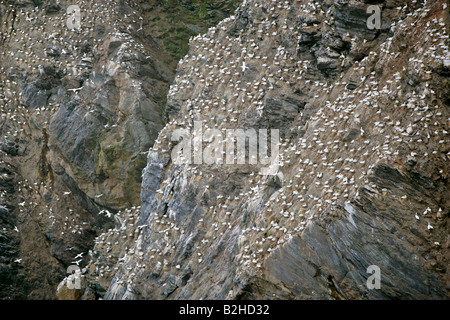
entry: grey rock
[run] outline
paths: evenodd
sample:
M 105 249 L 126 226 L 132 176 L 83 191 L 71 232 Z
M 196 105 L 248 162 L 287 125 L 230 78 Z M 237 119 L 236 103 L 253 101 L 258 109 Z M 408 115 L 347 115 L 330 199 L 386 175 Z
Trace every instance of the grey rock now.
M 9 214 L 9 211 L 7 210 L 8 209 L 2 206 L 0 206 L 0 217 L 3 219 L 7 218 Z

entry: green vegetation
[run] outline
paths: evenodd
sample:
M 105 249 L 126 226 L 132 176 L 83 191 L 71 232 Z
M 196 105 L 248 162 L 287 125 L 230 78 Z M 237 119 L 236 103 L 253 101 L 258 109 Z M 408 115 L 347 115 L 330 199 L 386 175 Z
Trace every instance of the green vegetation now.
M 195 36 L 196 34 L 195 32 L 185 27 L 182 23 L 178 23 L 176 27 L 171 28 L 163 35 L 164 39 L 163 44 L 165 48 L 171 55 L 175 59 L 179 60 L 187 53 L 189 48 L 188 43 L 191 36 Z
M 163 0 L 159 2 L 159 6 L 157 10 L 148 10 L 157 16 L 150 19 L 150 26 L 159 33 L 158 36 L 167 52 L 176 60 L 180 60 L 188 51 L 188 43 L 190 38 L 200 33 L 206 32 L 209 27 L 216 25 L 219 21 L 232 14 L 242 0 L 193 0 L 189 1 L 173 0 Z M 160 13 L 168 16 L 162 19 Z
M 104 140 L 106 136 L 106 131 L 103 131 L 99 136 L 97 140 L 97 145 L 99 146 Z
M 74 176 L 79 180 L 83 180 L 87 181 L 88 179 L 88 175 L 83 169 L 76 167 L 73 173 Z

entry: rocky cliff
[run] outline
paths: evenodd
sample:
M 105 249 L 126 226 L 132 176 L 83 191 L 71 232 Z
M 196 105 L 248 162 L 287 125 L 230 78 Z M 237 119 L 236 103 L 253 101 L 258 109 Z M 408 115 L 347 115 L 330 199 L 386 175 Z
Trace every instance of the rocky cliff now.
M 449 166 L 449 95 L 448 6 L 445 1 L 369 1 L 381 8 L 382 20 L 378 29 L 368 29 L 368 1 L 249 1 L 243 2 L 233 15 L 190 42 L 190 51 L 180 62 L 168 96 L 166 111 L 168 121 L 149 153 L 141 190 L 142 207 L 131 226 L 123 224 L 123 229 L 134 233 L 134 245 L 123 250 L 121 260 L 113 265 L 98 263 L 98 269 L 115 267 L 105 299 L 424 299 L 448 297 L 446 282 L 448 260 Z M 279 129 L 281 134 L 279 169 L 271 175 L 262 174 L 260 165 L 175 163 L 178 140 L 171 136 L 179 129 L 192 129 L 200 122 L 203 130 L 214 129 L 225 138 L 228 129 Z M 369 266 L 377 266 L 381 274 L 381 286 L 377 289 L 368 289 Z M 101 260 L 105 258 L 104 245 L 115 233 L 110 231 L 96 248 Z
M 181 36 L 178 42 L 187 44 L 189 36 L 206 31 L 208 26 L 222 19 L 231 6 L 221 6 L 219 1 L 214 2 L 201 14 L 206 16 L 200 23 L 199 8 L 186 9 L 180 4 L 160 4 L 156 1 L 90 1 L 86 2 L 60 1 L 0 1 L 0 41 L 1 175 L 1 225 L 0 298 L 56 299 L 56 287 L 67 274 L 66 270 L 71 265 L 85 266 L 90 260 L 87 253 L 94 245 L 95 237 L 114 226 L 119 211 L 138 206 L 142 171 L 146 164 L 146 154 L 164 125 L 164 108 L 169 85 L 173 80 L 177 60 L 175 56 L 185 52 L 172 50 L 163 40 Z M 158 33 L 175 15 L 187 11 L 183 18 L 191 20 L 190 29 L 184 24 L 163 34 Z M 166 24 L 154 25 L 156 18 L 163 19 Z
M 53 298 L 51 290 L 65 276 L 63 268 L 75 262 L 85 267 L 81 292 L 67 290 L 67 278 L 58 287 L 59 298 L 109 299 L 448 299 L 447 270 L 449 255 L 449 94 L 450 56 L 448 46 L 449 7 L 446 1 L 339 1 L 335 0 L 303 1 L 246 0 L 229 17 L 190 40 L 187 55 L 173 47 L 177 37 L 163 30 L 140 21 L 138 13 L 154 11 L 152 2 L 94 2 L 82 12 L 103 12 L 101 21 L 85 16 L 83 33 L 61 27 L 66 17 L 58 15 L 69 3 L 53 2 L 10 1 L 1 7 L 2 41 L 2 208 L 2 267 L 0 275 L 12 283 L 2 295 Z M 253 130 L 267 129 L 269 134 L 279 133 L 279 157 L 269 172 L 261 156 L 253 162 L 250 153 L 232 163 L 176 162 L 180 141 L 176 135 L 183 129 L 193 141 L 193 156 L 221 137 L 234 150 L 234 139 L 226 136 L 231 129 Z M 194 2 L 180 1 L 180 8 L 167 3 L 155 12 L 209 9 Z M 375 28 L 368 28 L 368 5 L 376 5 L 381 11 L 381 24 Z M 380 268 L 380 288 L 369 289 L 370 265 Z M 183 21 L 183 26 L 195 33 L 196 26 Z M 215 146 L 215 157 L 226 152 Z M 173 74 L 171 68 L 183 54 Z M 37 19 L 46 10 L 46 21 Z M 26 290 L 16 290 L 19 281 Z M 138 37 L 141 27 L 147 36 Z M 83 253 L 81 261 L 73 253 Z

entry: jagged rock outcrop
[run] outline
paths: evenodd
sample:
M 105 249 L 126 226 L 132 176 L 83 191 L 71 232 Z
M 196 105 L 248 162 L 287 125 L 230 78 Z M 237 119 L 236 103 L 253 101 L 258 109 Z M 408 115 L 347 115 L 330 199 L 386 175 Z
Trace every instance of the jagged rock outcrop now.
M 446 272 L 448 263 L 449 163 L 447 87 L 449 62 L 448 37 L 449 12 L 446 1 L 427 1 L 425 5 L 406 1 L 376 1 L 382 11 L 383 22 L 380 30 L 367 30 L 367 1 L 283 1 L 247 0 L 237 9 L 234 15 L 190 42 L 190 52 L 179 63 L 175 80 L 169 92 L 166 113 L 168 121 L 149 153 L 147 166 L 143 173 L 141 197 L 143 203 L 136 223 L 126 229 L 136 235 L 133 254 L 123 254 L 104 299 L 447 299 Z M 217 129 L 213 135 L 225 135 L 226 129 L 280 129 L 280 167 L 271 175 L 261 174 L 262 164 L 180 164 L 175 161 L 178 141 L 171 137 L 178 129 L 188 129 L 194 139 L 200 135 L 193 130 L 200 122 L 202 130 Z M 381 288 L 368 289 L 368 268 L 373 265 L 380 267 Z

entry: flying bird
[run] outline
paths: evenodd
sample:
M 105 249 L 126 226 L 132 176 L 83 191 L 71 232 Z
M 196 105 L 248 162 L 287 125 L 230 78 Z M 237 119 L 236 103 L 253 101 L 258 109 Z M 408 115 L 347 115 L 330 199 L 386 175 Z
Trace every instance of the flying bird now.
M 80 254 L 76 255 L 74 259 L 81 258 L 82 258 L 83 253 L 78 253 Z
M 82 259 L 79 260 L 71 262 L 75 264 L 77 265 L 77 266 L 81 263 Z

